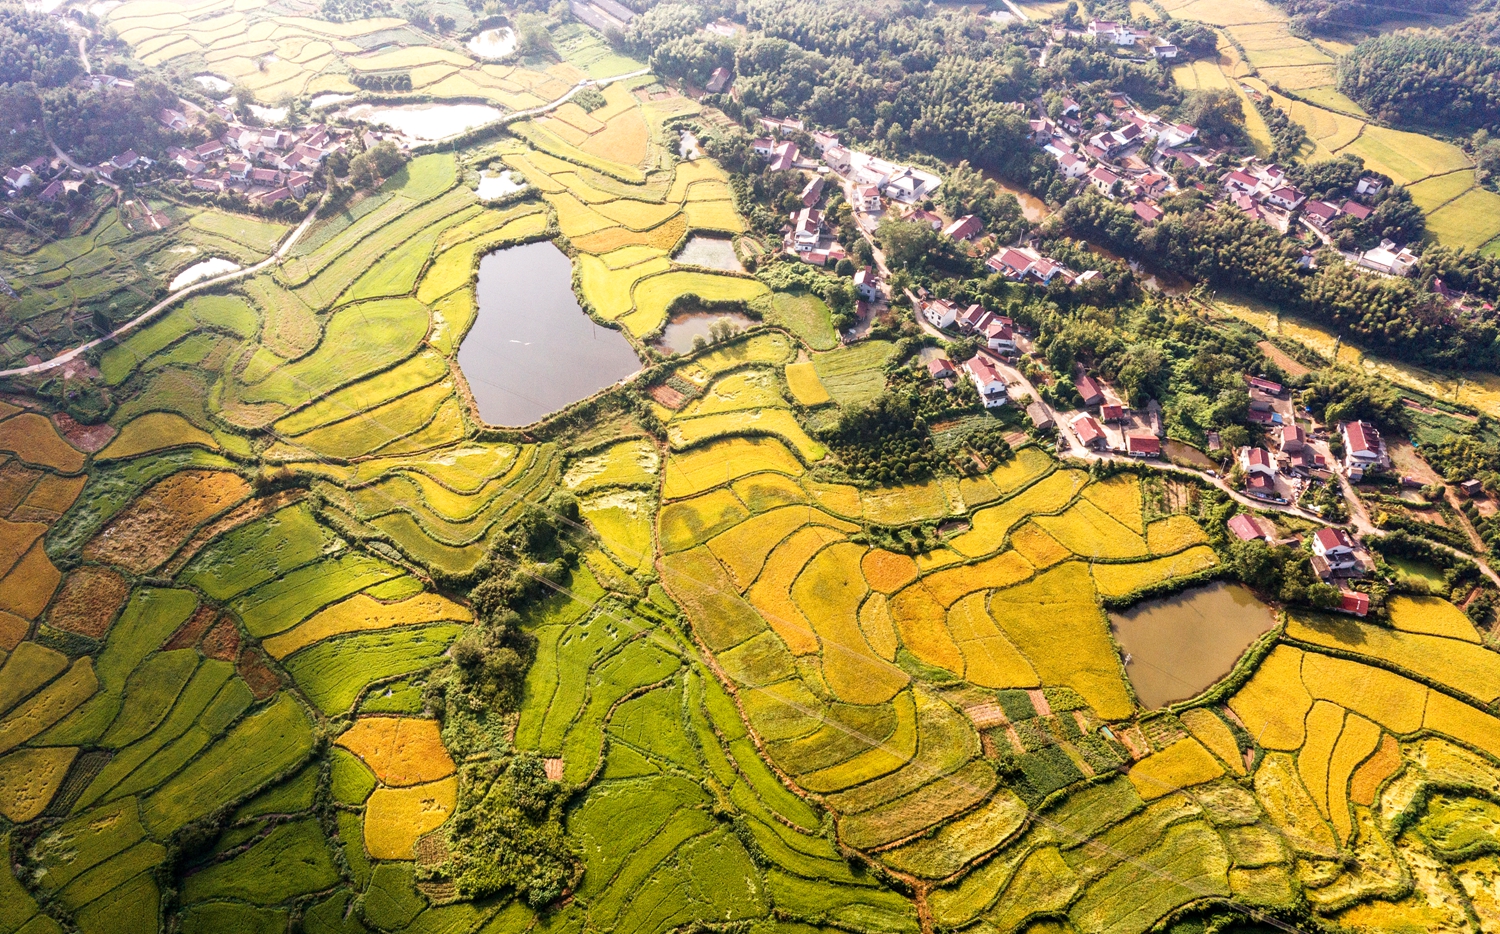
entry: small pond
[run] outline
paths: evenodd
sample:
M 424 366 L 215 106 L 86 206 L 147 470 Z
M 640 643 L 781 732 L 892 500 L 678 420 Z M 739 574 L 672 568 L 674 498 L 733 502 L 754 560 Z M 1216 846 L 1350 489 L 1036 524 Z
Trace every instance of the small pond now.
M 1142 704 L 1150 710 L 1195 696 L 1227 674 L 1246 649 L 1257 637 L 1275 626 L 1274 613 L 1242 585 L 1218 582 L 1164 598 L 1146 601 L 1122 613 L 1110 613 L 1114 636 L 1127 656 L 1126 671 Z
M 194 283 L 228 273 L 238 271 L 241 267 L 232 261 L 221 258 L 213 258 L 198 262 L 179 273 L 169 284 L 169 291 L 176 291 Z
M 711 330 L 719 321 L 727 321 L 738 330 L 743 330 L 760 323 L 749 316 L 735 312 L 686 311 L 672 315 L 659 338 L 654 343 L 659 347 L 679 354 L 693 351 L 695 339 L 701 337 L 707 342 L 712 342 Z
M 248 108 L 258 119 L 267 124 L 278 124 L 284 122 L 290 109 L 284 106 L 280 107 L 266 107 L 254 104 L 247 104 Z
M 674 258 L 675 262 L 735 272 L 745 272 L 744 268 L 737 257 L 732 240 L 695 234 L 689 237 L 682 250 Z
M 312 98 L 309 104 L 309 109 L 316 109 L 342 103 L 352 99 L 357 95 L 344 93 L 324 93 L 316 96 Z
M 218 93 L 225 93 L 232 89 L 233 85 L 230 81 L 218 75 L 205 73 L 194 76 L 193 80 L 203 88 Z
M 481 59 L 494 60 L 503 58 L 514 52 L 517 46 L 517 37 L 511 27 L 501 27 L 483 31 L 471 38 L 467 44 L 468 50 Z
M 480 104 L 423 104 L 392 106 L 380 106 L 361 104 L 349 109 L 342 115 L 364 122 L 386 126 L 412 139 L 434 141 L 447 139 L 501 119 L 503 112 L 492 106 Z
M 480 179 L 477 189 L 477 197 L 481 200 L 493 200 L 521 190 L 527 187 L 527 182 L 516 173 L 506 170 L 493 175 L 486 171 L 480 172 Z
M 478 275 L 476 319 L 460 345 L 458 359 L 482 419 L 489 424 L 511 426 L 528 425 L 637 372 L 642 364 L 621 332 L 600 326 L 583 312 L 572 290 L 572 267 L 569 258 L 550 242 L 544 241 L 496 251 L 481 259 Z
M 700 158 L 702 154 L 699 141 L 692 132 L 685 130 L 681 134 L 679 145 L 679 157 L 685 161 L 691 161 Z

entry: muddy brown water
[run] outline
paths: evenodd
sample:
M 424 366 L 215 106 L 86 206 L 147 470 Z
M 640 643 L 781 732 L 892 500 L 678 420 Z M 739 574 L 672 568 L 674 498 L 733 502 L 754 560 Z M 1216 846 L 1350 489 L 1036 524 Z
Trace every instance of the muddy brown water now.
M 569 258 L 548 240 L 493 252 L 481 260 L 478 274 L 476 318 L 459 347 L 458 360 L 482 419 L 492 425 L 517 426 L 530 424 L 637 372 L 642 363 L 621 332 L 597 324 L 582 310 L 572 289 L 572 267 Z
M 738 330 L 743 330 L 760 323 L 755 319 L 737 312 L 719 312 L 696 310 L 677 313 L 671 316 L 661 335 L 655 342 L 657 346 L 675 353 L 686 353 L 694 349 L 694 340 L 700 336 L 707 342 L 712 342 L 712 327 L 720 321 L 727 321 Z
M 1217 582 L 1169 597 L 1146 601 L 1126 611 L 1110 614 L 1113 633 L 1126 657 L 1126 672 L 1142 704 L 1150 710 L 1195 696 L 1227 674 L 1252 642 L 1277 624 L 1272 610 L 1241 585 Z

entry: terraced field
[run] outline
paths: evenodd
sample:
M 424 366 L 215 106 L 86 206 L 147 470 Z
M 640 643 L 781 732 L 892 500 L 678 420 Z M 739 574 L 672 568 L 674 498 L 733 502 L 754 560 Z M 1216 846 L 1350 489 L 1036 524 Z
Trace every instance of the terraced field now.
M 564 108 L 480 149 L 420 155 L 381 189 L 318 222 L 278 270 L 184 302 L 99 356 L 99 379 L 118 404 L 104 425 L 84 429 L 17 394 L 0 407 L 0 932 L 643 932 L 1141 932 L 1224 908 L 1358 929 L 1474 930 L 1494 918 L 1494 792 L 1500 785 L 1500 663 L 1459 609 L 1439 599 L 1393 598 L 1390 627 L 1296 613 L 1221 688 L 1165 711 L 1143 711 L 1126 678 L 1104 607 L 1223 573 L 1222 559 L 1193 515 L 1151 512 L 1138 474 L 1093 475 L 1026 443 L 982 476 L 883 487 L 845 483 L 804 410 L 823 416 L 878 396 L 893 343 L 836 348 L 825 329 L 764 327 L 669 361 L 649 377 L 670 394 L 633 384 L 521 433 L 476 424 L 453 359 L 474 315 L 475 265 L 488 250 L 550 236 L 572 247 L 585 304 L 641 340 L 680 302 L 745 304 L 775 322 L 776 300 L 758 279 L 675 266 L 675 245 L 693 229 L 739 232 L 722 171 L 708 161 L 679 164 L 658 143 L 684 99 L 643 100 L 638 87 L 611 85 L 601 109 Z M 278 56 L 266 79 L 310 89 L 339 67 L 420 71 L 438 88 L 500 75 L 413 40 L 398 20 L 339 27 L 248 2 L 131 0 L 109 16 L 138 54 L 186 64 L 235 47 L 244 56 Z M 498 766 L 533 755 L 562 797 L 560 833 L 579 863 L 562 900 L 536 906 L 508 891 L 471 901 L 445 873 L 453 828 L 465 826 Z M 499 534 L 527 531 L 560 492 L 578 556 L 514 622 L 534 651 L 511 714 L 432 694 L 440 672 L 484 638 L 485 601 L 463 595 L 508 560 Z M 460 179 L 498 160 L 525 174 L 539 195 L 498 208 L 481 205 Z M 178 227 L 264 250 L 281 232 L 198 214 Z M 559 35 L 570 68 L 613 70 L 609 49 L 580 30 Z M 1437 211 L 1463 193 L 1440 175 L 1421 191 Z M 936 537 L 889 537 L 917 526 L 945 530 Z

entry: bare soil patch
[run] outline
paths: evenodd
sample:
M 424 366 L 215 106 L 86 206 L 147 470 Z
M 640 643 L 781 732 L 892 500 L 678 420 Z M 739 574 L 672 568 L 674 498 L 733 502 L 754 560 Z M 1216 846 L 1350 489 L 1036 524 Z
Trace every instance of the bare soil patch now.
M 221 471 L 189 470 L 172 475 L 152 486 L 110 523 L 85 549 L 84 556 L 118 565 L 137 574 L 145 574 L 167 561 L 198 526 L 244 499 L 250 494 L 250 484 L 237 474 Z
M 94 638 L 103 638 L 129 593 L 129 585 L 121 575 L 110 569 L 94 566 L 83 566 L 67 575 L 48 615 L 47 623 L 55 628 Z

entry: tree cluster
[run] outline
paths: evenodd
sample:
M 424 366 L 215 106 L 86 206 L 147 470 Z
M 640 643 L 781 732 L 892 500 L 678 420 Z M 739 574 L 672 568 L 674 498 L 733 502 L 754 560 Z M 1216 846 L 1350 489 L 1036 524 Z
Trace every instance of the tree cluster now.
M 1229 566 L 1242 582 L 1275 596 L 1284 603 L 1328 609 L 1339 606 L 1341 598 L 1338 588 L 1320 581 L 1311 569 L 1309 553 L 1283 545 L 1271 545 L 1259 539 L 1246 542 L 1234 541 L 1229 544 Z
M 1286 112 L 1274 105 L 1268 96 L 1262 96 L 1254 100 L 1255 107 L 1268 128 L 1275 146 L 1269 158 L 1274 161 L 1292 162 L 1309 138 L 1305 129 L 1302 125 L 1290 119 Z
M 1214 287 L 1239 289 L 1311 318 L 1364 346 L 1407 360 L 1440 367 L 1494 366 L 1500 359 L 1494 315 L 1458 315 L 1419 282 L 1403 278 L 1380 278 L 1359 273 L 1338 257 L 1326 257 L 1312 273 L 1300 269 L 1301 248 L 1271 227 L 1234 209 L 1167 213 L 1153 228 L 1142 228 L 1124 207 L 1087 192 L 1064 207 L 1061 221 L 1077 235 L 1099 240 L 1125 254 L 1140 257 L 1152 267 L 1208 283 Z
M 413 86 L 411 75 L 408 71 L 398 73 L 376 73 L 372 74 L 356 73 L 349 76 L 351 81 L 355 86 L 364 90 L 385 91 L 410 91 Z
M 1393 13 L 1453 15 L 1463 13 L 1471 0 L 1403 0 L 1399 8 L 1366 0 L 1274 0 L 1292 15 L 1293 28 L 1300 32 L 1325 33 L 1340 36 L 1349 28 L 1375 27 L 1391 19 Z
M 846 409 L 840 415 L 838 422 L 826 435 L 826 439 L 851 476 L 881 483 L 897 483 L 922 479 L 932 475 L 943 461 L 933 444 L 925 420 L 918 416 L 914 391 L 884 393 L 871 403 Z
M 475 899 L 509 893 L 538 909 L 555 902 L 577 882 L 583 866 L 563 827 L 563 809 L 567 796 L 564 784 L 547 779 L 541 758 L 525 752 L 501 761 L 464 767 L 462 799 L 448 831 L 448 858 L 434 871 L 422 870 L 424 875 L 451 879 L 461 897 Z
M 144 75 L 136 78 L 134 91 L 111 87 L 62 87 L 43 92 L 43 104 L 47 125 L 55 143 L 81 161 L 97 163 L 131 148 L 145 154 L 158 155 L 174 137 L 155 119 L 160 109 L 177 106 L 178 96 L 170 86 L 154 76 Z
M 1433 32 L 1400 32 L 1365 40 L 1340 59 L 1337 72 L 1338 88 L 1378 118 L 1395 123 L 1420 126 L 1435 126 L 1466 131 L 1496 124 L 1500 114 L 1500 52 L 1483 45 Z
M 1015 243 L 1029 227 L 1016 197 L 985 176 L 965 159 L 946 170 L 938 196 L 939 203 L 954 218 L 972 213 L 984 222 L 986 235 L 993 235 L 1000 244 Z
M 322 19 L 338 23 L 352 22 L 365 19 L 395 15 L 393 4 L 387 0 L 321 0 L 318 7 L 317 16 Z
M 75 42 L 56 19 L 40 12 L 27 11 L 19 4 L 0 6 L 0 84 L 30 83 L 40 87 L 56 87 L 67 83 L 82 70 Z

